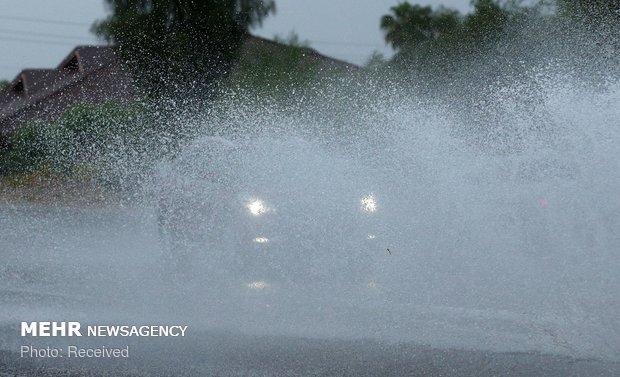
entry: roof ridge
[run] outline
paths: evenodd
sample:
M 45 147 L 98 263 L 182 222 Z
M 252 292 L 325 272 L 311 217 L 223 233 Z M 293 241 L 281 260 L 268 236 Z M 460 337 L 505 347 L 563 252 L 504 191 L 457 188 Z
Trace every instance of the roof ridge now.
M 10 117 L 21 111 L 38 104 L 43 100 L 57 93 L 73 84 L 79 83 L 93 74 L 108 67 L 108 65 L 104 65 L 91 70 L 87 71 L 82 74 L 76 74 L 72 75 L 68 72 L 67 79 L 60 80 L 60 85 L 48 91 L 43 90 L 36 92 L 25 101 L 17 104 L 16 108 L 10 108 L 0 109 L 0 121 Z M 62 72 L 62 69 L 56 69 L 57 72 Z

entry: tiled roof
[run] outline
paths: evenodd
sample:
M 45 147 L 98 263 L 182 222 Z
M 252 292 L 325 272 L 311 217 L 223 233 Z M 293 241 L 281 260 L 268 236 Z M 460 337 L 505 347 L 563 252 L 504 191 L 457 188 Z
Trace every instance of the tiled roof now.
M 95 103 L 112 99 L 127 101 L 134 98 L 131 75 L 123 69 L 113 47 L 107 46 L 76 46 L 55 69 L 25 69 L 6 87 L 0 91 L 0 145 L 16 129 L 31 119 L 54 120 L 70 107 L 78 103 Z M 307 56 L 319 62 L 323 70 L 335 70 L 356 71 L 360 67 L 325 56 L 310 48 L 304 48 L 307 52 Z M 277 42 L 250 35 L 245 40 L 246 45 L 282 46 Z
M 322 69 L 329 71 L 332 70 L 344 70 L 350 72 L 358 71 L 360 67 L 356 65 L 324 55 L 309 47 L 301 47 L 301 48 L 309 58 L 313 59 L 319 63 Z M 264 38 L 252 35 L 248 35 L 245 40 L 245 45 L 257 45 L 270 46 L 274 48 L 280 47 L 283 45 L 278 42 Z
M 19 126 L 30 119 L 39 118 L 50 120 L 72 105 L 78 102 L 96 102 L 114 98 L 127 99 L 130 89 L 131 77 L 123 71 L 117 59 L 113 48 L 108 46 L 78 46 L 66 57 L 56 69 L 25 69 L 5 88 L 0 93 L 0 136 L 5 136 Z

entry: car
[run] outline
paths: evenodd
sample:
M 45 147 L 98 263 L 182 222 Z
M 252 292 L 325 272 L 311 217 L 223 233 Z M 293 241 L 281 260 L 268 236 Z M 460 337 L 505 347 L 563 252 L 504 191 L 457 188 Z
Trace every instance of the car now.
M 379 209 L 375 193 L 362 190 L 356 180 L 342 175 L 343 171 L 352 171 L 332 159 L 316 169 L 316 161 L 302 173 L 319 175 L 307 180 L 300 176 L 301 169 L 297 162 L 305 166 L 306 156 L 296 156 L 303 147 L 291 152 L 292 156 L 272 155 L 275 150 L 281 151 L 287 148 L 271 148 L 269 141 L 233 141 L 219 137 L 202 137 L 188 146 L 175 158 L 161 165 L 157 175 L 157 222 L 168 273 L 183 280 L 200 277 L 208 280 L 210 287 L 259 291 L 323 286 L 327 281 L 338 287 L 360 287 L 374 284 L 372 254 L 377 251 L 375 243 L 377 235 L 373 233 L 373 219 Z

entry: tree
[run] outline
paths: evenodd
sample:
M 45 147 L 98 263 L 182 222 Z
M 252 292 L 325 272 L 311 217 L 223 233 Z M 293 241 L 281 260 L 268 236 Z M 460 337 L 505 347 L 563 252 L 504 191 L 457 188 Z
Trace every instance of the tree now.
M 467 16 L 463 23 L 464 33 L 473 43 L 492 40 L 498 37 L 503 31 L 509 16 L 508 11 L 502 7 L 497 0 L 475 0 L 471 3 L 474 7 L 474 12 Z
M 264 18 L 275 11 L 275 2 L 271 0 L 105 0 L 112 13 L 107 19 L 95 23 L 92 29 L 99 37 L 116 46 L 132 71 L 137 82 L 149 95 L 157 97 L 187 97 L 201 99 L 211 93 L 220 79 L 228 73 L 236 60 L 245 35 L 250 27 L 261 24 Z
M 11 135 L 9 148 L 2 151 L 0 155 L 0 174 L 4 175 L 15 173 L 31 173 L 41 168 L 50 153 L 49 145 L 52 141 L 51 136 L 44 127 L 43 123 L 34 121 L 26 124 Z
M 127 104 L 111 101 L 98 104 L 78 104 L 68 109 L 55 121 L 49 123 L 41 121 L 32 121 L 19 128 L 11 135 L 7 148 L 0 151 L 0 175 L 14 175 L 35 173 L 70 179 L 87 179 L 110 186 L 129 187 L 147 175 L 153 164 L 163 156 L 174 153 L 178 146 L 184 139 L 192 136 L 191 122 L 171 126 L 171 122 L 166 119 L 161 119 L 161 115 L 150 106 L 142 102 Z
M 474 58 L 497 40 L 504 33 L 510 14 L 520 8 L 517 1 L 483 0 L 472 0 L 474 12 L 463 17 L 457 11 L 441 7 L 435 11 L 429 6 L 412 5 L 406 2 L 391 8 L 393 14 L 382 16 L 381 21 L 381 28 L 385 33 L 385 41 L 398 51 L 393 61 L 402 66 L 425 66 L 433 70 L 441 70 L 452 69 L 455 62 L 465 59 Z
M 372 71 L 376 71 L 380 69 L 385 66 L 387 62 L 385 56 L 381 53 L 379 51 L 375 50 L 368 58 L 364 64 L 364 69 Z
M 574 15 L 598 18 L 600 19 L 606 17 L 615 17 L 616 19 L 620 17 L 620 1 L 616 0 L 557 0 L 557 4 L 561 10 Z
M 290 90 L 298 90 L 320 76 L 325 76 L 326 72 L 321 70 L 320 61 L 313 56 L 309 41 L 300 39 L 294 31 L 285 36 L 275 35 L 272 41 L 256 37 L 251 43 L 247 43 L 242 49 L 239 61 L 232 71 L 228 85 L 229 89 L 248 91 L 262 95 L 290 98 Z
M 380 26 L 385 33 L 385 40 L 396 50 L 414 50 L 419 46 L 438 39 L 442 36 L 455 30 L 460 24 L 459 12 L 442 7 L 437 10 L 433 10 L 430 6 L 411 5 L 407 1 L 391 8 L 393 14 L 382 16 Z
M 620 0 L 556 0 L 556 4 L 561 14 L 567 16 L 571 23 L 584 29 L 594 33 L 598 39 L 597 43 L 605 43 L 610 44 L 617 48 L 617 41 L 620 36 L 618 25 L 620 22 Z

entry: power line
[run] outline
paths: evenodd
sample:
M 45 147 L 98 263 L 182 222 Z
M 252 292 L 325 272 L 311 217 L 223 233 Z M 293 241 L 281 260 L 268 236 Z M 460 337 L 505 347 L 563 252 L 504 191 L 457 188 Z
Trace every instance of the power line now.
M 18 16 L 0 15 L 0 19 L 42 23 L 78 26 L 91 26 L 92 24 L 81 22 L 62 20 L 55 20 L 51 19 L 37 18 Z M 354 42 L 341 41 L 309 40 L 309 43 L 329 45 L 337 45 L 357 47 L 369 47 L 382 48 L 385 47 L 378 44 L 373 44 Z M 27 34 L 35 36 L 54 36 L 60 38 L 71 38 L 71 36 L 56 34 L 49 34 L 30 32 L 20 32 L 23 34 Z M 0 31 L 8 31 L 5 29 Z
M 24 35 L 36 36 L 37 37 L 67 39 L 75 41 L 76 36 L 74 36 L 59 34 L 42 33 L 26 31 L 20 31 L 5 29 L 0 28 L 0 33 L 6 34 L 17 35 L 19 36 Z M 327 45 L 337 45 L 353 47 L 365 47 L 382 48 L 386 47 L 376 44 L 370 44 L 351 42 L 329 41 L 320 41 L 308 40 L 308 42 L 312 44 Z
M 0 19 L 18 20 L 30 22 L 35 22 L 55 24 L 60 24 L 80 26 L 90 26 L 90 24 L 80 22 L 56 20 L 26 17 L 14 16 L 0 15 Z M 361 43 L 357 42 L 337 41 L 315 40 L 308 40 L 311 44 L 336 45 L 355 47 L 366 47 L 383 48 L 384 46 L 377 44 Z M 29 35 L 43 37 L 54 37 L 63 39 L 74 38 L 74 36 L 55 34 L 19 31 L 4 29 L 0 29 L 0 32 L 7 33 Z
M 1 37 L 0 35 L 0 40 L 6 41 L 9 42 L 30 43 L 39 44 L 39 45 L 44 44 L 50 44 L 68 46 L 76 46 L 74 45 L 81 43 L 79 42 L 72 43 L 68 41 L 67 42 L 55 41 L 49 41 L 32 39 L 20 38 L 11 38 Z
M 47 39 L 52 38 L 62 39 L 76 41 L 76 38 L 79 38 L 79 36 L 73 36 L 57 34 L 46 33 L 42 33 L 26 31 L 20 31 L 5 29 L 0 28 L 0 33 L 4 34 L 15 35 L 18 37 L 20 37 L 24 35 L 31 36 L 39 37 L 43 37 Z
M 92 24 L 81 22 L 72 21 L 64 20 L 58 20 L 28 17 L 18 16 L 0 15 L 0 19 L 9 20 L 28 22 L 39 23 L 55 24 L 59 25 L 82 26 L 89 26 Z
M 309 40 L 310 43 L 318 44 L 331 45 L 340 45 L 344 46 L 361 47 L 369 47 L 382 48 L 383 46 L 376 44 L 370 44 L 353 42 L 329 41 L 317 41 Z

